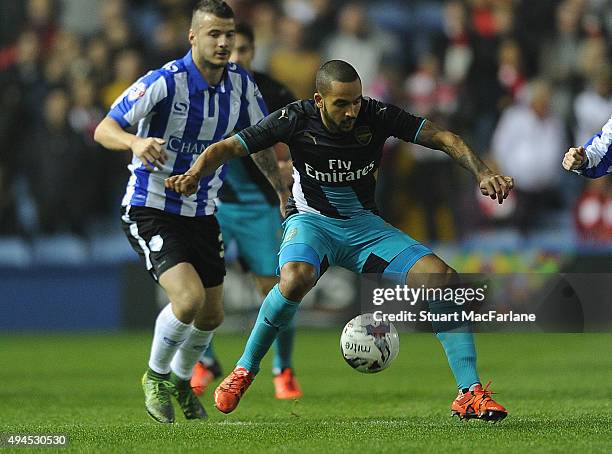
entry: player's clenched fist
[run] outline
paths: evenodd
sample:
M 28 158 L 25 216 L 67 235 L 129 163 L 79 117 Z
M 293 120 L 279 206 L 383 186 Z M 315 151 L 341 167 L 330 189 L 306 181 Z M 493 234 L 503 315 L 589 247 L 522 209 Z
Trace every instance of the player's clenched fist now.
M 575 170 L 581 167 L 585 162 L 587 158 L 586 157 L 585 150 L 583 146 L 578 147 L 569 149 L 564 156 L 562 163 L 564 169 L 569 170 Z
M 483 195 L 491 197 L 491 199 L 497 199 L 499 204 L 502 204 L 504 199 L 506 199 L 510 191 L 514 186 L 513 178 L 512 177 L 495 174 L 485 176 L 480 179 L 479 187 Z
M 162 146 L 165 144 L 165 140 L 158 138 L 148 137 L 150 138 L 144 138 L 136 137 L 131 146 L 132 151 L 151 172 L 156 168 L 160 168 L 166 162 L 167 156 Z
M 198 178 L 191 174 L 185 173 L 187 174 L 175 175 L 170 177 L 165 180 L 165 187 L 183 195 L 190 195 L 194 194 L 197 190 L 199 181 Z

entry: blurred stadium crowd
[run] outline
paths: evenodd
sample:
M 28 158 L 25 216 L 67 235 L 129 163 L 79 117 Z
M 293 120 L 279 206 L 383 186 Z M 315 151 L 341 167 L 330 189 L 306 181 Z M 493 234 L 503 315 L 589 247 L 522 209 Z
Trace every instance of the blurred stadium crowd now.
M 462 135 L 490 164 L 515 178 L 516 191 L 502 207 L 477 195 L 476 187 L 466 172 L 441 153 L 398 142 L 389 142 L 379 178 L 379 207 L 386 218 L 421 241 L 450 241 L 464 239 L 484 231 L 506 231 L 523 238 L 545 232 L 600 241 L 612 239 L 612 179 L 587 180 L 561 170 L 561 158 L 570 145 L 583 143 L 604 124 L 612 112 L 612 74 L 611 70 L 612 0 L 386 0 L 362 2 L 329 0 L 230 0 L 239 20 L 248 21 L 255 29 L 257 50 L 254 68 L 266 72 L 290 87 L 299 98 L 310 98 L 314 90 L 314 73 L 323 61 L 333 58 L 348 60 L 360 71 L 365 94 L 406 108 Z M 0 5 L 0 165 L 0 235 L 27 238 L 67 233 L 89 238 L 118 228 L 118 206 L 127 178 L 127 154 L 103 151 L 92 140 L 93 131 L 115 98 L 140 75 L 186 53 L 192 0 L 1 0 Z

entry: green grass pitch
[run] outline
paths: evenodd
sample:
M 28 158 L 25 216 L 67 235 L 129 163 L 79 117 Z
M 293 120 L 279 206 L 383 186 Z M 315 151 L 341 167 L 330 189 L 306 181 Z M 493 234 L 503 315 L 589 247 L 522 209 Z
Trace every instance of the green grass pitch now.
M 295 363 L 305 395 L 299 402 L 274 400 L 268 356 L 260 374 L 234 414 L 224 416 L 213 407 L 210 389 L 202 399 L 211 417 L 207 422 L 186 422 L 179 413 L 175 425 L 160 425 L 149 419 L 144 410 L 140 382 L 148 354 L 151 333 L 48 335 L 0 335 L 0 378 L 0 433 L 64 433 L 70 437 L 69 450 L 75 452 L 349 452 L 475 452 L 609 452 L 612 447 L 612 334 L 478 334 L 479 365 L 482 381 L 492 380 L 496 399 L 510 410 L 510 417 L 496 425 L 479 421 L 462 422 L 450 416 L 449 405 L 455 395 L 453 381 L 440 345 L 431 334 L 401 334 L 401 353 L 393 365 L 381 374 L 365 375 L 351 370 L 340 357 L 338 331 L 300 331 L 297 336 Z M 215 345 L 227 371 L 239 355 L 246 337 L 237 335 L 218 335 Z

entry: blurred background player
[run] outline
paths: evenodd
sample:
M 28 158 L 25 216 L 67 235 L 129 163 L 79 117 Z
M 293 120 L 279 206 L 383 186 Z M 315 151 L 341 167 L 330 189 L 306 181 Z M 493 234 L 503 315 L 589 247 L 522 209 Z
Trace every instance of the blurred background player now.
M 182 58 L 171 62 L 139 79 L 116 100 L 107 116 L 96 128 L 95 140 L 107 149 L 132 152 L 131 174 L 122 203 L 122 225 L 131 245 L 139 254 L 153 278 L 160 284 L 170 302 L 157 317 L 148 368 L 142 380 L 147 412 L 156 421 L 166 423 L 175 421 L 170 395 L 174 395 L 187 419 L 203 419 L 208 415 L 191 389 L 190 383 L 193 367 L 212 339 L 214 331 L 223 321 L 223 282 L 225 273 L 222 236 L 215 216 L 215 200 L 225 172 L 222 168 L 204 180 L 194 195 L 187 197 L 164 188 L 164 177 L 185 172 L 204 149 L 237 129 L 241 129 L 260 120 L 267 111 L 253 80 L 243 69 L 229 62 L 235 39 L 234 13 L 223 0 L 201 0 L 194 8 L 188 37 L 192 49 Z M 275 189 L 283 191 L 273 150 L 269 150 L 264 158 L 265 171 L 274 174 Z M 134 135 L 124 130 L 138 123 L 138 132 Z
M 278 209 L 278 197 L 274 189 L 249 156 L 229 163 L 225 179 L 219 194 L 220 203 L 216 215 L 221 227 L 225 244 L 236 241 L 238 247 L 240 262 L 245 271 L 253 273 L 257 289 L 263 299 L 278 281 L 276 274 L 277 260 L 281 234 L 281 220 Z M 252 64 L 255 54 L 255 37 L 252 27 L 246 23 L 239 23 L 236 27 L 235 45 L 230 60 L 246 69 L 253 77 L 262 94 L 269 111 L 274 111 L 294 101 L 295 97 L 287 87 L 265 74 L 252 69 Z M 292 323 L 289 327 L 278 335 L 273 365 L 275 396 L 280 399 L 289 399 L 301 397 L 302 393 L 293 372 L 291 357 L 296 325 Z M 211 344 L 196 365 L 191 381 L 192 388 L 197 395 L 201 395 L 212 380 L 222 374 L 219 362 L 215 355 Z M 289 154 L 287 145 L 280 143 L 274 146 L 281 168 L 286 169 L 285 176 L 287 184 L 290 179 L 290 165 L 287 161 Z
M 612 173 L 612 115 L 603 127 L 601 131 L 596 134 L 582 146 L 570 148 L 565 155 L 562 163 L 564 168 L 582 175 L 589 178 L 597 178 L 607 174 Z
M 270 291 L 260 309 L 258 318 L 236 367 L 215 391 L 215 406 L 225 414 L 233 411 L 259 371 L 260 362 L 278 334 L 290 324 L 301 301 L 329 266 L 336 265 L 357 273 L 374 273 L 403 285 L 445 288 L 459 283 L 457 273 L 427 247 L 379 218 L 374 196 L 376 180 L 375 173 L 379 167 L 384 143 L 391 136 L 445 152 L 471 173 L 477 182 L 481 193 L 502 203 L 513 187 L 513 179 L 491 171 L 458 135 L 438 127 L 426 119 L 414 116 L 393 105 L 363 97 L 361 80 L 353 67 L 342 60 L 330 60 L 317 73 L 314 100 L 296 102 L 272 113 L 256 125 L 209 147 L 185 174 L 166 179 L 166 186 L 184 194 L 191 194 L 196 190 L 199 179 L 212 173 L 227 160 L 257 152 L 281 141 L 289 145 L 293 162 L 294 185 L 287 209 L 284 236 L 279 255 L 280 283 Z M 459 391 L 451 406 L 452 412 L 462 418 L 475 418 L 494 421 L 506 418 L 507 410 L 491 398 L 488 387 L 482 388 L 476 367 L 476 354 L 472 332 L 457 326 L 444 328 L 434 323 L 434 329 L 444 349 Z M 454 302 L 429 301 L 430 311 L 440 314 L 456 308 Z

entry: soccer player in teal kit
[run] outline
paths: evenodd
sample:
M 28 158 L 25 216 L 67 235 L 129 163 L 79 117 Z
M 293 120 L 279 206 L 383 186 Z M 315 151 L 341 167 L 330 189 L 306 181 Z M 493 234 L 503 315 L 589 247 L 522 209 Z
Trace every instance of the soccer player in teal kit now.
M 209 147 L 186 173 L 167 178 L 166 186 L 184 194 L 193 193 L 200 179 L 212 173 L 228 159 L 255 153 L 278 142 L 287 143 L 292 154 L 294 183 L 287 207 L 283 241 L 279 255 L 280 283 L 270 291 L 260 309 L 258 318 L 236 367 L 215 391 L 215 406 L 224 413 L 232 412 L 258 372 L 261 360 L 278 334 L 290 323 L 301 301 L 329 265 L 337 265 L 358 273 L 376 273 L 402 284 L 441 287 L 456 284 L 458 274 L 428 248 L 390 225 L 378 216 L 374 200 L 375 174 L 380 162 L 384 142 L 390 135 L 431 148 L 443 150 L 474 175 L 482 193 L 502 203 L 513 186 L 513 178 L 496 174 L 488 168 L 460 138 L 451 132 L 440 129 L 425 119 L 414 116 L 393 105 L 362 97 L 361 80 L 354 68 L 344 61 L 331 60 L 318 70 L 314 100 L 298 101 L 270 114 L 256 125 Z M 508 415 L 506 409 L 492 399 L 488 387 L 482 387 L 476 368 L 476 354 L 472 332 L 465 330 L 457 331 L 437 330 L 460 393 L 450 406 L 453 413 L 463 418 L 498 420 Z M 431 312 L 444 303 L 430 302 Z

